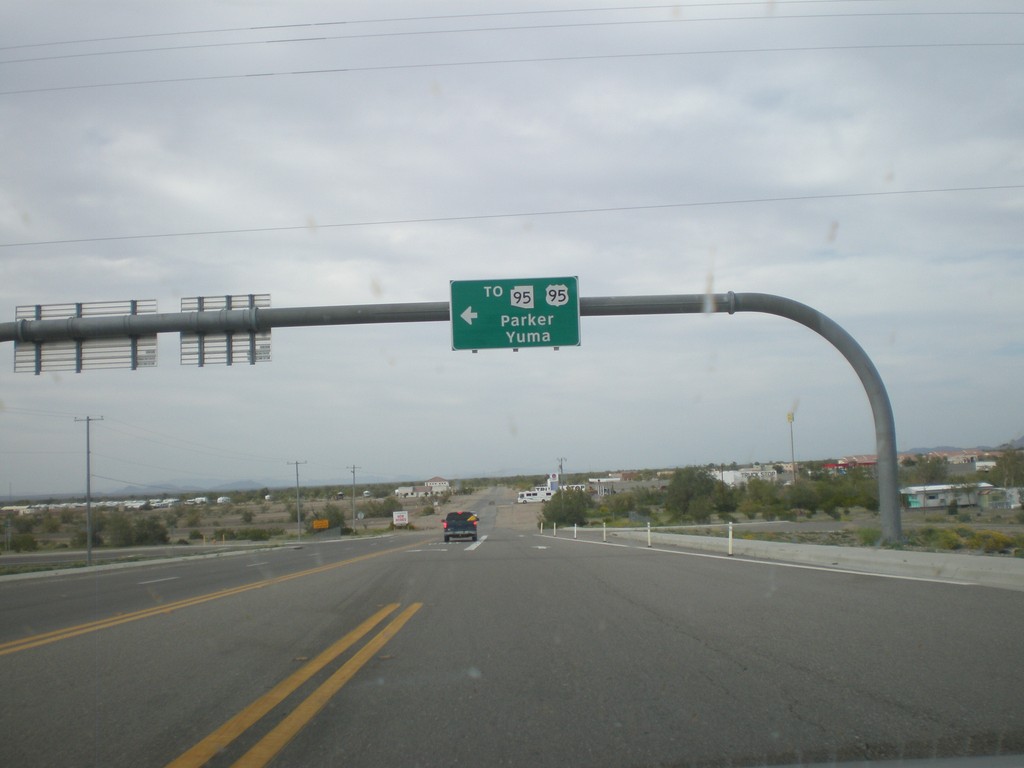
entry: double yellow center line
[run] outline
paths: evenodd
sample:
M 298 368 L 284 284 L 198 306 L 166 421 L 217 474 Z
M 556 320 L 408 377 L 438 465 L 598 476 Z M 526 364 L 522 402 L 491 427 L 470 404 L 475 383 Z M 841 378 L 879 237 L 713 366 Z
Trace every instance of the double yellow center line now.
M 193 747 L 168 764 L 168 768 L 198 768 L 229 746 L 312 678 L 367 636 L 399 608 L 398 602 L 383 607 L 317 656 L 255 700 Z M 266 765 L 323 709 L 333 696 L 395 636 L 421 607 L 423 603 L 413 603 L 403 610 L 359 649 L 307 697 L 233 764 L 238 768 L 253 768 Z M 356 557 L 350 559 L 244 585 L 31 636 L 0 644 L 0 657 L 158 615 L 168 614 L 182 609 L 272 585 L 320 573 L 418 546 L 418 542 Z
M 237 739 L 316 674 L 358 642 L 398 608 L 398 603 L 385 606 L 308 663 L 275 686 L 169 764 L 165 768 L 199 768 Z M 422 603 L 414 603 L 401 612 L 271 730 L 234 763 L 232 768 L 259 768 L 269 763 L 357 672 L 396 635 L 414 614 L 422 607 Z

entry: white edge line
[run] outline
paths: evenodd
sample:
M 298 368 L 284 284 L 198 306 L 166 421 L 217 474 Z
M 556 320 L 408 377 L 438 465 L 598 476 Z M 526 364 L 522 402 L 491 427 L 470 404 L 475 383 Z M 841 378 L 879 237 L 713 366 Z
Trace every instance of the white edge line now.
M 852 575 L 961 586 L 975 586 L 975 582 L 968 582 L 924 577 L 906 576 L 869 571 L 862 571 L 824 566 L 820 566 L 755 559 L 742 557 L 738 558 L 726 555 L 692 552 L 640 546 L 575 539 L 571 539 L 541 534 L 536 535 L 547 538 L 575 543 L 581 543 L 632 548 L 668 554 L 723 560 L 738 563 L 790 568 Z
M 174 577 L 169 577 L 152 580 L 140 582 L 138 582 L 138 585 L 146 585 L 175 580 L 181 578 L 178 576 L 172 576 Z
M 570 541 L 573 543 L 590 544 L 610 547 L 633 548 L 634 545 L 610 542 L 595 541 L 584 539 L 569 539 L 565 537 L 557 536 L 553 536 L 545 534 L 535 534 L 539 536 L 560 541 Z

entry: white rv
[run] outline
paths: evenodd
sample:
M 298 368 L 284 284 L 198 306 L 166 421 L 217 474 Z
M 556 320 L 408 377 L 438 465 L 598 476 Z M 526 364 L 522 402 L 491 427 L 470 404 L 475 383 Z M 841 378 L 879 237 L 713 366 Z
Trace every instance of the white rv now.
M 527 491 L 519 491 L 517 499 L 517 503 L 542 503 L 553 499 L 554 492 L 545 487 L 538 487 Z

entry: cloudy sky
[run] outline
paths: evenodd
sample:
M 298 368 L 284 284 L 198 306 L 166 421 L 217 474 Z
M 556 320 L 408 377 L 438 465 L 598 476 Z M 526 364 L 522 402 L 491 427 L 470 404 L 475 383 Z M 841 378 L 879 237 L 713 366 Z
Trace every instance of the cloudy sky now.
M 443 0 L 435 2 L 180 2 L 36 0 L 5 3 L 0 37 L 0 322 L 22 305 L 154 298 L 161 312 L 178 312 L 182 297 L 269 292 L 273 307 L 448 301 L 449 281 L 576 275 L 583 297 L 752 292 L 779 294 L 812 305 L 852 333 L 876 364 L 893 402 L 898 447 L 997 445 L 1024 435 L 1024 14 L 1013 0 L 843 0 L 650 4 Z M 85 416 L 104 417 L 91 427 L 95 491 L 135 484 L 203 487 L 239 479 L 289 486 L 298 460 L 304 483 L 359 481 L 552 471 L 563 457 L 566 472 L 788 459 L 792 410 L 797 460 L 875 452 L 874 430 L 865 393 L 851 368 L 828 343 L 800 325 L 768 315 L 712 315 L 582 318 L 579 348 L 452 352 L 450 323 L 276 329 L 269 364 L 181 367 L 176 335 L 160 336 L 155 369 L 15 375 L 13 343 L 0 343 L 0 497 L 84 490 Z

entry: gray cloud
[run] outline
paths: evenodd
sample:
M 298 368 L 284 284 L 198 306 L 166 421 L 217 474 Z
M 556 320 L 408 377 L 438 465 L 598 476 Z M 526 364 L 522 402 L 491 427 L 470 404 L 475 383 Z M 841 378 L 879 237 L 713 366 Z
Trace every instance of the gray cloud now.
M 759 7 L 640 9 L 554 15 L 365 23 L 287 32 L 302 37 L 609 21 L 658 23 L 356 38 L 183 49 L 0 64 L 4 92 L 129 81 L 183 80 L 179 82 L 2 95 L 0 103 L 0 316 L 11 319 L 18 304 L 154 297 L 169 312 L 186 296 L 270 291 L 275 306 L 447 300 L 451 280 L 578 274 L 583 296 L 752 291 L 782 294 L 817 307 L 848 329 L 876 361 L 894 402 L 899 445 L 999 443 L 1022 435 L 1019 288 L 1024 282 L 1022 189 L 851 196 L 847 194 L 1024 185 L 1020 130 L 1024 83 L 1018 47 L 873 47 L 1015 42 L 1023 23 L 1017 15 L 903 16 L 888 10 L 855 19 L 778 2 Z M 567 455 L 569 470 L 786 458 L 787 412 L 797 400 L 797 454 L 811 458 L 875 451 L 867 401 L 852 372 L 833 350 L 807 330 L 770 317 L 583 318 L 580 349 L 453 354 L 447 324 L 276 330 L 272 364 L 223 370 L 179 368 L 176 338 L 161 339 L 157 370 L 15 377 L 12 345 L 0 346 L 0 482 L 16 493 L 75 490 L 83 485 L 82 430 L 70 415 L 103 414 L 111 420 L 96 428 L 99 475 L 136 482 L 256 476 L 288 482 L 287 459 L 308 459 L 310 480 L 344 480 L 346 464 L 380 476 L 466 475 L 495 468 L 542 472 Z M 3 59 L 273 39 L 283 30 L 238 31 L 16 48 L 41 42 L 381 17 L 379 3 L 206 6 L 106 2 L 82 5 L 54 0 L 14 8 L 2 33 Z M 394 18 L 474 13 L 478 5 L 389 3 Z M 162 238 L 106 239 L 226 230 L 258 231 Z M 950 0 L 933 11 L 972 11 L 975 6 Z M 473 217 L 549 211 L 583 212 L 498 218 Z M 277 76 L 183 81 L 258 72 Z M 986 10 L 1016 11 L 1016 4 L 995 2 Z

